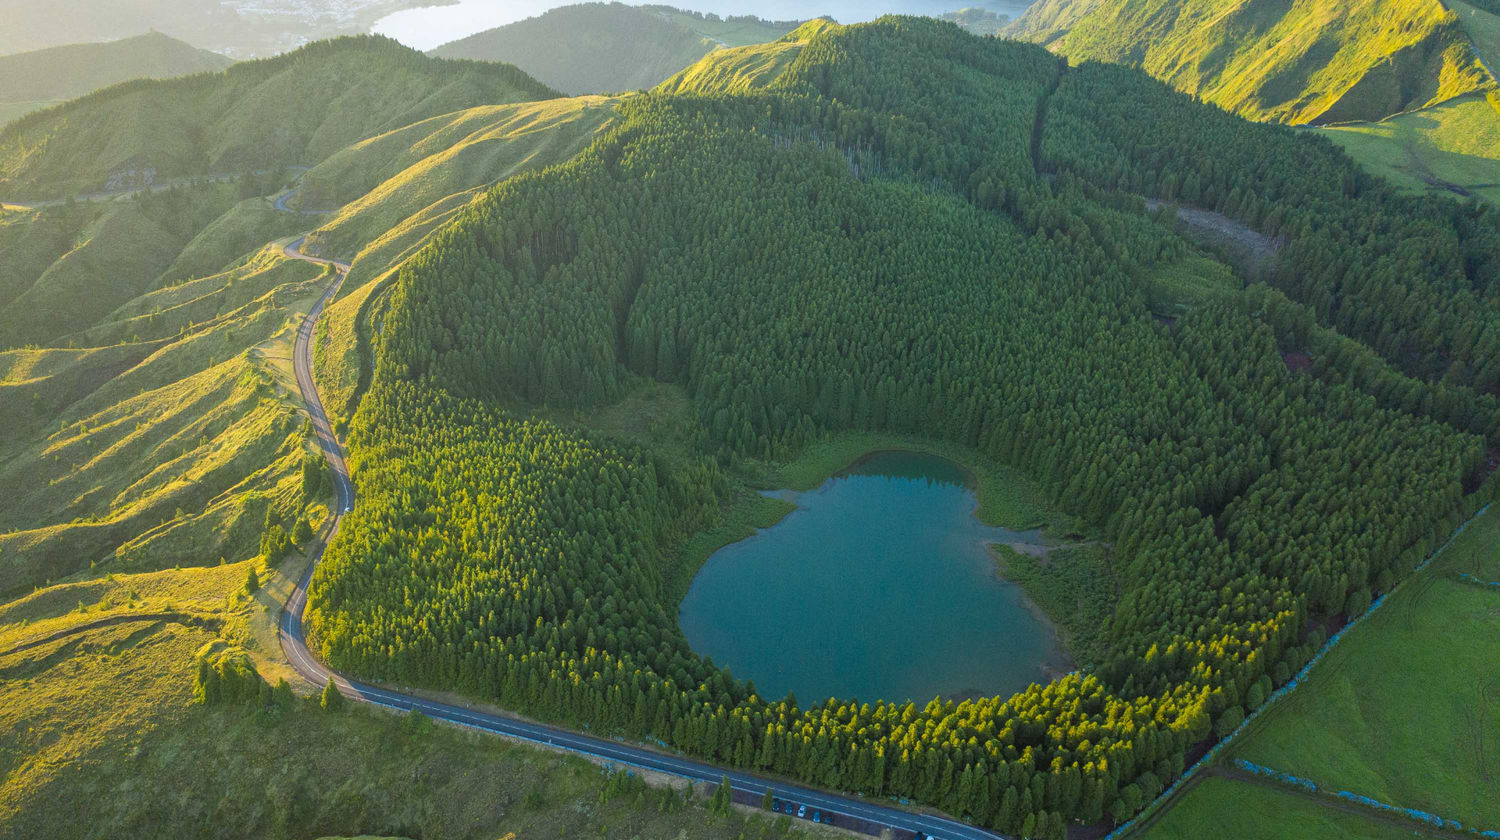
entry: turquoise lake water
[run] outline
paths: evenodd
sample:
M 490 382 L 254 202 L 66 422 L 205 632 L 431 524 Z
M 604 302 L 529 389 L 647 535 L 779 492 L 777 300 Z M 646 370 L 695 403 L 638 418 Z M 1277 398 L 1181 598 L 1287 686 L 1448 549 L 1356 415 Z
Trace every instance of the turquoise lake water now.
M 908 451 L 873 453 L 815 490 L 788 495 L 799 507 L 776 525 L 710 556 L 681 604 L 679 622 L 694 650 L 755 684 L 761 696 L 778 700 L 791 690 L 803 704 L 828 698 L 927 702 L 933 698 L 1010 695 L 1071 667 L 1054 631 L 1039 615 L 1020 587 L 998 578 L 987 544 L 998 542 L 1041 542 L 1038 532 L 1012 532 L 983 525 L 973 516 L 978 502 L 964 469 L 948 461 Z

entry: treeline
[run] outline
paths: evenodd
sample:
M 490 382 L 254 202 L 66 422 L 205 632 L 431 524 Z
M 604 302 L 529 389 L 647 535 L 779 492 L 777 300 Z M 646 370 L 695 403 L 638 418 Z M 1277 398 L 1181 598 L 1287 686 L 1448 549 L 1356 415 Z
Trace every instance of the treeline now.
M 1139 275 L 1189 249 L 1122 199 L 1067 174 L 1054 184 L 1034 173 L 1028 150 L 1059 65 L 1038 48 L 971 38 L 938 21 L 888 19 L 819 36 L 801 55 L 778 92 L 754 97 L 632 98 L 619 126 L 571 164 L 501 184 L 402 269 L 380 340 L 374 383 L 352 425 L 351 462 L 361 497 L 314 579 L 307 624 L 324 658 L 351 673 L 485 696 L 526 714 L 667 744 L 697 756 L 869 795 L 907 796 L 1001 831 L 1062 838 L 1070 821 L 1126 818 L 1181 772 L 1188 748 L 1238 720 L 1317 649 L 1311 621 L 1354 609 L 1401 578 L 1477 502 L 1462 492 L 1485 458 L 1482 440 L 1337 380 L 1294 374 L 1282 360 L 1277 334 L 1297 329 L 1238 304 L 1199 309 L 1168 330 L 1152 321 Z M 1008 697 L 902 706 L 867 698 L 769 699 L 688 648 L 660 584 L 678 540 L 713 519 L 727 488 L 721 464 L 789 456 L 816 434 L 851 429 L 914 432 L 959 442 L 1028 471 L 1067 509 L 1106 530 L 1123 599 L 1097 639 L 1098 668 Z M 528 406 L 585 407 L 608 403 L 639 375 L 681 384 L 699 412 L 699 455 L 688 463 L 528 416 Z
M 1318 321 L 1366 344 L 1398 368 L 1420 379 L 1489 392 L 1500 382 L 1500 214 L 1487 204 L 1399 194 L 1386 182 L 1365 172 L 1326 139 L 1290 129 L 1252 124 L 1213 107 L 1199 104 L 1138 72 L 1112 65 L 1088 63 L 1067 73 L 1049 105 L 1043 148 L 1046 164 L 1104 190 L 1130 192 L 1212 209 L 1286 242 L 1270 282 L 1289 297 L 1308 306 Z

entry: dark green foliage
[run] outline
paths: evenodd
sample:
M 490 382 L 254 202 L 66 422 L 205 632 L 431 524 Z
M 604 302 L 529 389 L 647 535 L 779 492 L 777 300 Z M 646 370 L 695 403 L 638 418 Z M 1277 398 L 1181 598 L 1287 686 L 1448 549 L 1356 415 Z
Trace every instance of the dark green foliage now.
M 707 804 L 707 808 L 711 816 L 722 816 L 727 815 L 732 805 L 732 789 L 728 777 L 721 777 L 721 781 L 714 791 Z
M 330 676 L 326 685 L 319 698 L 319 705 L 324 711 L 333 712 L 340 712 L 345 708 L 346 700 L 341 693 L 335 683 L 333 677 Z
M 203 648 L 197 655 L 198 669 L 194 679 L 194 698 L 196 702 L 208 705 L 253 703 L 262 700 L 262 688 L 266 685 L 256 670 L 247 652 L 241 648 L 230 646 L 222 642 L 213 642 Z
M 268 505 L 260 542 L 259 551 L 268 563 L 274 563 L 294 548 L 293 542 L 282 525 L 276 520 L 275 509 L 274 505 Z
M 1099 189 L 1143 194 L 1216 210 L 1286 242 L 1271 284 L 1312 310 L 1318 321 L 1364 343 L 1398 367 L 1422 379 L 1486 391 L 1500 383 L 1500 310 L 1493 304 L 1500 293 L 1500 212 L 1486 205 L 1399 194 L 1388 183 L 1364 172 L 1325 138 L 1246 122 L 1214 108 L 1200 105 L 1137 72 L 1111 65 L 1089 63 L 1066 74 L 1048 110 L 1043 153 L 1048 164 Z
M 1236 729 L 1244 720 L 1245 712 L 1243 707 L 1236 705 L 1222 711 L 1215 724 L 1215 734 L 1221 737 L 1225 737 Z
M 261 585 L 259 576 L 255 567 L 251 566 L 248 570 L 245 586 L 245 592 L 252 595 L 259 591 Z
M 304 517 L 299 517 L 294 526 L 291 537 L 292 542 L 297 545 L 305 545 L 313 536 L 313 532 L 309 521 Z
M 1054 183 L 1032 170 L 1031 153 L 1058 78 L 1057 60 L 1035 47 L 972 38 L 936 21 L 890 19 L 827 33 L 810 43 L 772 94 L 744 97 L 636 97 L 623 105 L 621 125 L 571 164 L 501 184 L 406 265 L 393 292 L 373 381 L 349 433 L 361 500 L 314 577 L 307 622 L 327 661 L 346 672 L 483 696 L 527 714 L 636 738 L 653 737 L 687 753 L 843 790 L 909 797 L 1007 832 L 1060 838 L 1071 820 L 1133 814 L 1276 662 L 1299 667 L 1321 641 L 1302 632 L 1312 619 L 1335 616 L 1353 591 L 1403 575 L 1479 502 L 1462 491 L 1484 461 L 1482 440 L 1438 421 L 1455 419 L 1430 407 L 1438 388 L 1394 374 L 1312 378 L 1289 370 L 1278 342 L 1287 327 L 1240 300 L 1203 304 L 1167 330 L 1153 321 L 1139 277 L 1190 253 L 1186 242 L 1136 211 L 1140 202 L 1067 174 Z M 959 443 L 1028 472 L 1066 511 L 1105 535 L 1113 590 L 1060 577 L 1056 599 L 1089 605 L 1095 668 L 1007 698 L 897 705 L 863 697 L 771 702 L 689 649 L 676 625 L 668 559 L 685 536 L 714 520 L 736 463 L 788 457 L 817 435 L 845 429 L 916 433 Z M 690 396 L 700 424 L 694 455 L 667 455 L 534 417 L 535 406 L 590 408 L 610 402 L 642 376 L 673 383 Z M 1392 396 L 1405 387 L 1428 409 L 1414 410 Z M 1355 384 L 1396 382 L 1372 397 Z
M 302 490 L 304 499 L 310 501 L 324 497 L 331 491 L 331 477 L 327 462 L 321 455 L 310 452 L 305 452 L 302 459 L 301 472 Z
M 275 705 L 282 709 L 289 709 L 295 700 L 295 695 L 288 681 L 284 677 L 279 679 L 272 692 L 272 700 Z

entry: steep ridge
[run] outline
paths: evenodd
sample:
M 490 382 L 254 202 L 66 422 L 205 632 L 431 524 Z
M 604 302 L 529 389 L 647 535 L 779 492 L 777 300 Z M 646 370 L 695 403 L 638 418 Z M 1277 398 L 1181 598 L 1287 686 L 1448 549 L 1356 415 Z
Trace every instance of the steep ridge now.
M 144 35 L 105 43 L 71 45 L 0 57 L 0 126 L 30 111 L 58 103 L 116 83 L 138 78 L 164 78 L 221 70 L 233 63 L 231 59 L 155 32 Z
M 318 43 L 276 58 L 238 64 L 223 73 L 163 81 L 143 80 L 115 86 L 57 107 L 31 114 L 0 130 L 0 191 L 8 199 L 45 198 L 125 184 L 317 163 L 350 143 L 436 115 L 475 106 L 552 98 L 558 94 L 510 65 L 434 59 L 387 39 L 367 36 Z
M 1180 89 L 1254 120 L 1302 124 L 1378 119 L 1473 92 L 1494 89 L 1495 80 L 1481 63 L 1457 17 L 1438 0 L 1145 0 L 1041 0 L 1007 30 L 1010 35 L 1045 44 L 1075 61 L 1094 59 L 1137 66 Z
M 804 46 L 817 35 L 839 26 L 827 18 L 818 18 L 803 24 L 793 31 L 770 43 L 729 48 L 713 51 L 655 87 L 655 92 L 669 94 L 706 94 L 745 93 L 769 87 L 801 52 Z

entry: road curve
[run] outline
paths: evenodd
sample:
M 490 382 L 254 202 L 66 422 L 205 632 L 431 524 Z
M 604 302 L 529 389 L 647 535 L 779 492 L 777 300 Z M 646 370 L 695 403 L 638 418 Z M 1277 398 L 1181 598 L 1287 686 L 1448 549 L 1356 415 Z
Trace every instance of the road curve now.
M 860 798 L 827 793 L 575 731 L 482 712 L 404 694 L 349 679 L 330 671 L 312 655 L 305 642 L 303 619 L 309 582 L 327 543 L 335 535 L 343 515 L 354 505 L 354 492 L 341 446 L 332 432 L 312 376 L 312 340 L 323 309 L 341 287 L 350 264 L 303 254 L 304 237 L 285 247 L 286 257 L 334 267 L 336 276 L 297 331 L 294 353 L 294 375 L 335 482 L 336 502 L 329 522 L 306 570 L 288 598 L 279 622 L 279 639 L 284 654 L 297 673 L 314 686 L 323 687 L 331 677 L 345 697 L 404 712 L 415 710 L 432 718 L 620 764 L 681 777 L 698 782 L 717 783 L 726 776 L 741 799 L 757 800 L 770 788 L 778 799 L 808 806 L 808 815 L 815 810 L 893 829 L 902 837 L 918 836 L 952 840 L 1002 840 L 1001 835 L 938 816 L 913 813 Z

